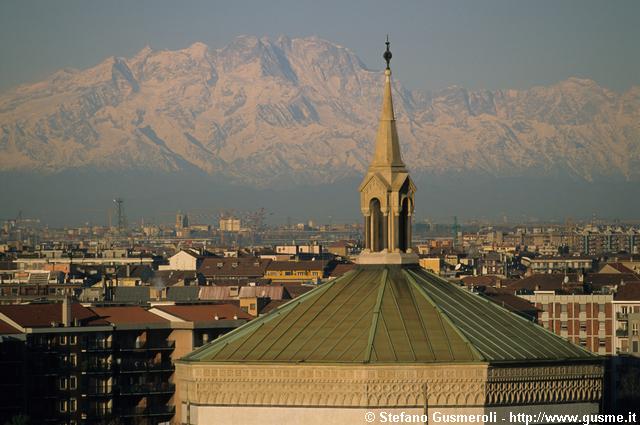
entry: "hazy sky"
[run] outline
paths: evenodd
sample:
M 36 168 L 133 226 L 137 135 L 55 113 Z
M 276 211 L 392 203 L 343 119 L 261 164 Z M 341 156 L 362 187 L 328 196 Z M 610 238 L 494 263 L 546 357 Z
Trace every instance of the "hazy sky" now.
M 173 49 L 185 47 L 196 41 L 202 41 L 215 48 L 223 46 L 239 34 L 277 36 L 283 33 L 292 37 L 316 35 L 350 48 L 371 68 L 382 68 L 381 54 L 385 34 L 390 32 L 396 76 L 409 88 L 440 88 L 456 84 L 471 88 L 519 88 L 551 83 L 573 76 L 592 78 L 602 85 L 619 91 L 640 83 L 640 1 L 539 0 L 535 1 L 498 0 L 440 1 L 367 1 L 273 0 L 175 1 L 3 0 L 0 5 L 0 91 L 21 83 L 36 81 L 62 67 L 83 68 L 94 65 L 109 56 L 131 56 L 147 44 L 156 49 Z

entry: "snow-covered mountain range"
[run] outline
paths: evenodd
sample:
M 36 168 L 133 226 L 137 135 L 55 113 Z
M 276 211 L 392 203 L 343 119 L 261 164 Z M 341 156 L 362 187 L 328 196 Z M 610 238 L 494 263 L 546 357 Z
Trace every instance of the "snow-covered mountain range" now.
M 329 183 L 363 174 L 372 152 L 382 93 L 382 71 L 368 69 L 350 49 L 317 38 L 273 39 L 242 36 L 217 51 L 199 42 L 178 51 L 143 49 L 131 58 L 112 57 L 87 70 L 64 69 L 37 83 L 24 85 L 0 95 L 0 172 L 31 171 L 44 174 L 76 169 L 159 171 L 200 170 L 233 183 L 257 185 Z M 395 79 L 394 101 L 405 162 L 414 173 L 474 172 L 499 177 L 563 174 L 588 182 L 610 177 L 629 181 L 640 180 L 640 86 L 619 94 L 599 86 L 592 80 L 571 78 L 548 87 L 536 87 L 526 90 L 469 90 L 454 86 L 435 92 L 409 91 Z

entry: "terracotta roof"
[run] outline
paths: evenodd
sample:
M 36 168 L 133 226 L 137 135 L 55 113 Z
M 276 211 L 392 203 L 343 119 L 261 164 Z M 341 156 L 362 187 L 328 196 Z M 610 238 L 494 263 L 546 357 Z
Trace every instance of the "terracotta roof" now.
M 614 298 L 617 301 L 640 301 L 640 280 L 634 281 L 627 282 L 623 285 L 619 285 L 617 288 L 617 292 L 615 293 Z
M 566 275 L 560 273 L 556 274 L 539 273 L 527 277 L 523 279 L 517 280 L 510 282 L 505 282 L 505 286 L 512 290 L 526 289 L 532 291 L 538 290 L 547 291 L 553 291 L 565 289 L 568 287 L 582 287 L 582 283 L 578 282 L 577 275 L 574 273 L 570 273 Z M 567 285 L 563 285 L 566 276 L 568 280 Z
M 623 264 L 621 263 L 606 263 L 608 264 L 604 264 L 601 270 L 608 266 L 621 273 L 628 274 L 632 274 L 635 272 L 634 271 Z
M 50 327 L 52 322 L 62 323 L 62 303 L 49 303 L 47 304 L 6 305 L 0 305 L 0 313 L 5 315 L 19 325 L 25 328 Z M 99 319 L 94 312 L 78 303 L 71 303 L 71 320 L 78 320 L 83 323 L 91 320 L 91 325 L 105 325 L 107 322 L 92 319 Z
M 157 306 L 155 308 L 187 321 L 213 321 L 216 315 L 221 320 L 233 320 L 234 315 L 239 319 L 251 320 L 253 317 L 239 308 L 238 306 L 231 304 L 213 304 L 211 305 L 179 305 Z
M 269 303 L 264 306 L 260 312 L 261 315 L 266 314 L 276 309 L 280 306 L 290 301 L 291 300 L 271 300 Z
M 267 268 L 267 271 L 280 271 L 299 270 L 297 271 L 316 270 L 321 271 L 327 266 L 327 262 L 318 260 L 314 261 L 275 261 L 271 262 Z
M 91 310 L 102 319 L 113 324 L 133 324 L 156 323 L 167 323 L 167 320 L 156 315 L 139 306 L 115 306 L 113 307 L 90 307 Z
M 357 264 L 353 263 L 339 263 L 330 271 L 329 276 L 329 277 L 333 278 L 341 276 L 347 272 L 355 268 Z
M 622 282 L 627 282 L 632 281 L 639 280 L 639 276 L 632 273 L 594 273 L 585 275 L 584 282 L 591 285 L 593 289 L 599 288 L 603 286 L 611 286 L 618 285 Z
M 21 333 L 19 330 L 5 322 L 1 320 L 0 321 L 0 335 L 16 334 Z
M 527 300 L 512 294 L 500 291 L 497 291 L 491 288 L 484 292 L 483 296 L 506 309 L 524 316 L 533 320 L 537 318 L 537 314 L 538 310 L 535 305 Z
M 262 277 L 265 273 L 265 271 L 271 260 L 252 257 L 230 258 L 221 258 L 209 257 L 203 259 L 202 263 L 197 271 L 207 277 L 224 277 L 228 276 L 239 277 Z

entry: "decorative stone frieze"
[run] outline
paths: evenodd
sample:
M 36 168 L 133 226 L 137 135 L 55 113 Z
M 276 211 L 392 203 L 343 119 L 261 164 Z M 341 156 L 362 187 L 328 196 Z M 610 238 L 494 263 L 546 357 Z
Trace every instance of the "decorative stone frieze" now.
M 590 402 L 599 400 L 602 390 L 602 367 L 594 364 L 550 367 L 493 367 L 486 364 L 468 365 L 380 366 L 250 365 L 209 364 L 178 364 L 176 370 L 180 397 L 185 401 L 200 405 L 289 406 L 338 407 L 395 407 L 446 406 L 519 405 L 570 402 Z

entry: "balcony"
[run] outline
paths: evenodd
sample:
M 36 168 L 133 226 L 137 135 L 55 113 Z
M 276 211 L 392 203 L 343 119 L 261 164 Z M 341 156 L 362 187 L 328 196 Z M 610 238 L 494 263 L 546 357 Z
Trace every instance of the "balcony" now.
M 92 385 L 86 388 L 85 394 L 89 396 L 101 397 L 104 396 L 111 396 L 113 393 L 113 386 L 110 384 L 106 384 L 104 385 Z
M 175 391 L 175 383 L 163 383 L 158 384 L 150 383 L 143 384 L 125 385 L 120 386 L 120 395 L 137 395 L 160 394 L 173 394 Z
M 29 345 L 29 350 L 33 352 L 35 351 L 39 352 L 50 353 L 55 353 L 59 351 L 60 350 L 59 346 L 53 343 L 45 344 L 44 344 L 33 343 Z
M 619 337 L 628 337 L 628 329 L 617 329 L 616 332 L 616 336 Z
M 91 421 L 88 423 L 100 422 L 111 417 L 113 413 L 110 408 L 101 408 L 103 409 L 89 410 L 87 413 L 83 412 L 81 415 L 82 420 Z
M 82 374 L 109 374 L 113 373 L 113 368 L 111 363 L 97 364 L 90 364 L 82 363 Z
M 628 313 L 623 313 L 620 312 L 616 313 L 616 319 L 622 321 L 627 321 L 628 319 Z
M 153 350 L 173 350 L 175 347 L 175 341 L 171 340 L 166 340 L 162 341 L 137 341 L 130 345 L 121 345 L 120 348 L 121 351 L 130 351 Z
M 168 361 L 163 362 L 143 361 L 126 361 L 128 362 L 123 362 L 120 366 L 121 373 L 139 373 L 172 371 L 175 369 L 172 363 Z
M 173 416 L 175 413 L 175 406 L 155 406 L 153 407 L 140 407 L 124 408 L 120 409 L 119 414 L 122 417 L 138 417 L 161 416 Z
M 111 351 L 113 346 L 112 341 L 106 340 L 99 341 L 92 341 L 81 345 L 81 350 L 88 352 L 107 351 Z

